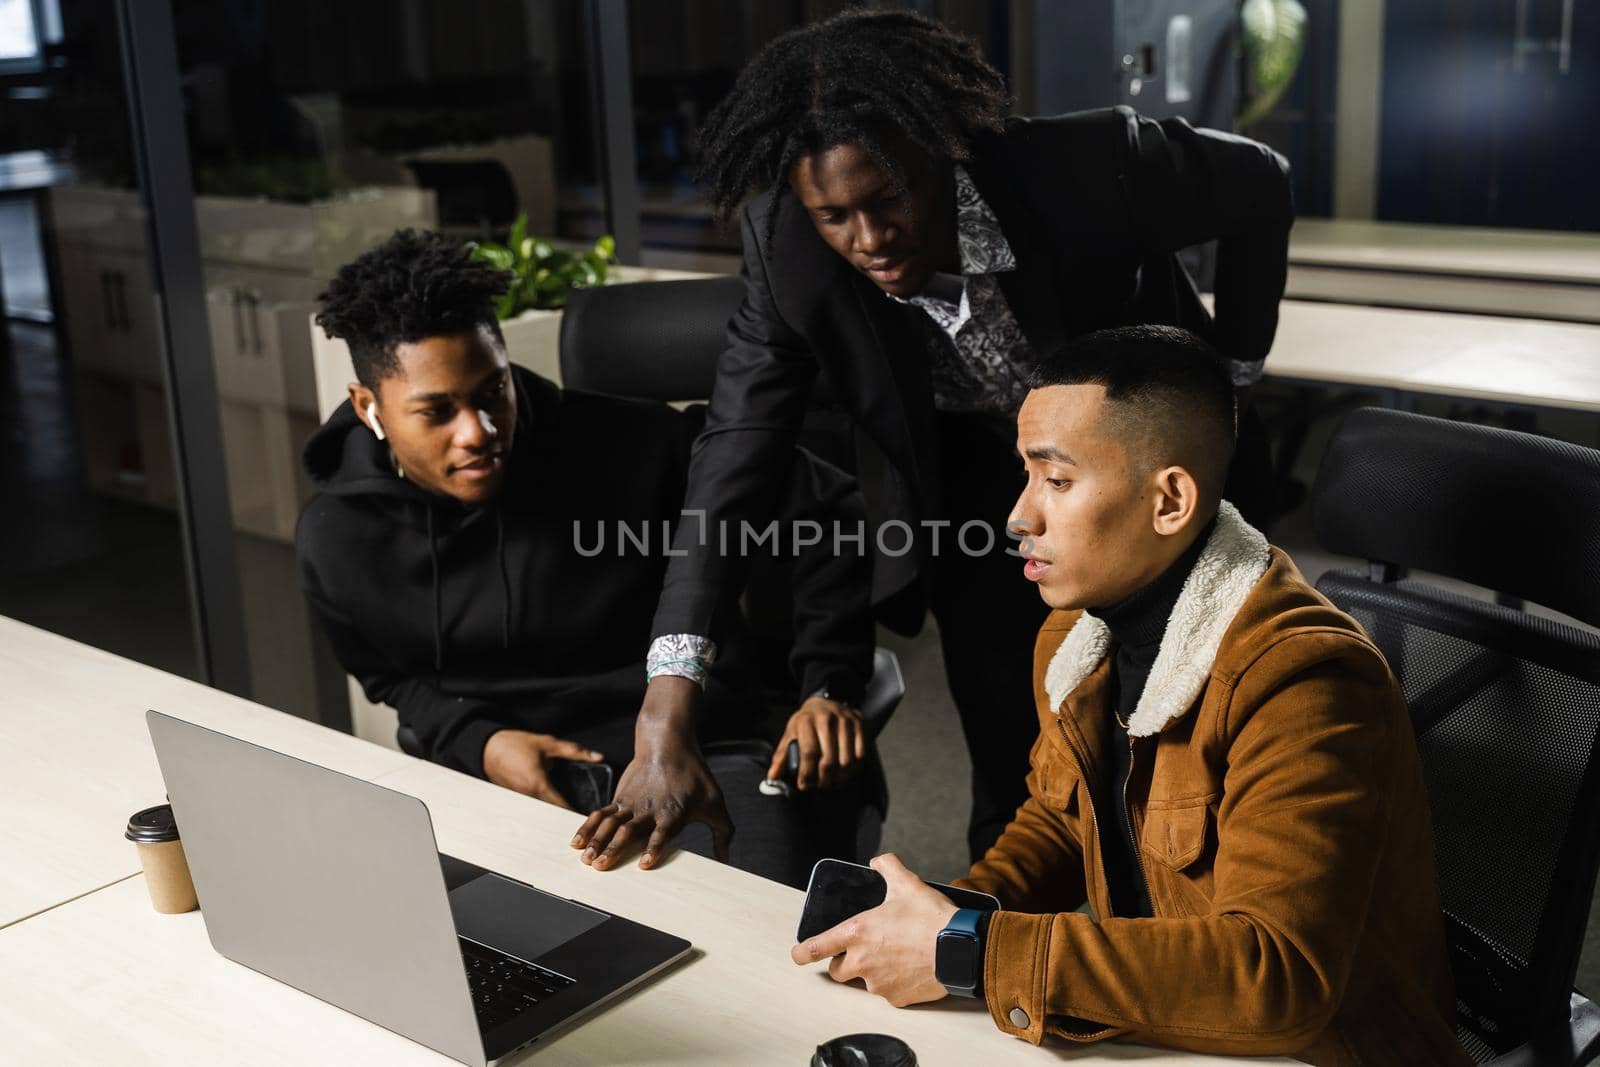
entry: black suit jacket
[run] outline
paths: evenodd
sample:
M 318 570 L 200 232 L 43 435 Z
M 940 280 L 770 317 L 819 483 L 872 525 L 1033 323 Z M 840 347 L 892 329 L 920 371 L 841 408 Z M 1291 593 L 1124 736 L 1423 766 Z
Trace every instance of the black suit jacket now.
M 995 214 L 1018 262 L 1015 270 L 996 275 L 1008 304 L 1034 350 L 1043 354 L 1071 337 L 1109 326 L 1142 322 L 1180 325 L 1207 336 L 1227 357 L 1257 365 L 1270 350 L 1285 278 L 1288 235 L 1293 219 L 1286 160 L 1269 148 L 1238 136 L 1190 127 L 1182 118 L 1157 122 L 1120 107 L 1045 118 L 1012 120 L 1003 133 L 980 140 L 965 167 Z M 920 310 L 891 300 L 822 241 L 797 199 L 782 188 L 755 198 L 742 213 L 745 298 L 730 323 L 704 430 L 695 444 L 684 507 L 736 531 L 742 521 L 761 528 L 774 514 L 779 486 L 818 378 L 855 424 L 858 471 L 866 507 L 868 549 L 874 552 L 873 601 L 881 605 L 918 578 L 920 557 L 875 551 L 877 524 L 897 519 L 915 526 L 929 511 L 933 400 Z M 653 628 L 654 633 L 714 633 L 724 590 L 738 587 L 743 564 L 717 553 L 718 538 L 684 534 L 668 571 Z M 1214 322 L 1174 253 L 1213 239 L 1218 240 Z

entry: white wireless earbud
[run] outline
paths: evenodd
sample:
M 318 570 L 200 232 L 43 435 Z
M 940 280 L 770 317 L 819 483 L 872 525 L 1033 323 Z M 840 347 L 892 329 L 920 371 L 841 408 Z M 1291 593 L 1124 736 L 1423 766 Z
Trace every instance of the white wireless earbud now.
M 478 419 L 484 431 L 491 436 L 497 436 L 498 431 L 491 418 L 488 412 L 480 408 L 477 411 Z
M 373 433 L 379 441 L 385 440 L 386 436 L 377 415 L 375 402 L 370 402 L 366 409 L 366 413 Z

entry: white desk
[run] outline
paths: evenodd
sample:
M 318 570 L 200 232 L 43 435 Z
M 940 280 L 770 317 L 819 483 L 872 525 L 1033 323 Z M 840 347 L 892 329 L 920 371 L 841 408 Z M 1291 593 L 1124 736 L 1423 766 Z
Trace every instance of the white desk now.
M 0 928 L 131 875 L 140 869 L 136 850 L 122 837 L 128 816 L 141 808 L 165 802 L 165 792 L 145 725 L 144 710 L 155 708 L 243 736 L 309 760 L 337 764 L 347 772 L 367 779 L 410 766 L 408 757 L 6 618 L 0 620 L 0 780 L 8 811 L 0 823 Z
M 1281 302 L 1278 332 L 1266 364 L 1267 378 L 1344 384 L 1600 413 L 1600 325 L 1287 300 Z
M 441 849 L 453 854 L 685 937 L 696 945 L 693 957 L 606 1010 L 522 1054 L 522 1060 L 568 1064 L 804 1064 L 820 1040 L 870 1029 L 901 1035 L 927 1065 L 987 1063 L 1238 1062 L 1115 1044 L 1081 1051 L 1055 1042 L 1039 1049 L 1000 1034 L 977 1005 L 953 1002 L 900 1012 L 858 989 L 835 985 L 818 968 L 798 969 L 788 959 L 800 893 L 695 856 L 676 853 L 660 870 L 596 872 L 579 864 L 567 842 L 580 819 L 573 814 L 12 622 L 0 619 L 0 658 L 10 685 L 0 705 L 0 753 L 11 799 L 22 799 L 24 818 L 9 819 L 0 839 L 0 881 L 12 900 L 44 901 L 53 891 L 78 897 L 0 929 L 0 1026 L 6 1063 L 156 1064 L 449 1063 L 436 1054 L 214 954 L 199 914 L 157 916 L 137 875 L 91 892 L 89 883 L 123 877 L 137 864 L 120 831 L 128 811 L 162 795 L 141 712 L 151 705 L 421 797 L 429 804 Z M 11 884 L 17 867 L 37 873 Z
M 1306 218 L 1297 221 L 1291 233 L 1286 296 L 1351 302 L 1600 322 L 1600 235 L 1595 234 Z

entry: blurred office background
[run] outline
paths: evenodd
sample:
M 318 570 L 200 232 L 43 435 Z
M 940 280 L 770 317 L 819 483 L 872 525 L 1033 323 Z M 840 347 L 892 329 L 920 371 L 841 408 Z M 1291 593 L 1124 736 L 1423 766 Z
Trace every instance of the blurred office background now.
M 851 5 L 824 0 L 0 0 L 0 419 L 7 431 L 0 467 L 0 612 L 341 729 L 353 725 L 348 688 L 299 595 L 291 543 L 307 491 L 297 453 L 327 403 L 308 315 L 331 271 L 402 225 L 441 227 L 468 239 L 501 237 L 518 214 L 538 236 L 581 245 L 613 233 L 624 266 L 722 273 L 737 270 L 738 232 L 715 229 L 690 177 L 697 130 L 748 58 L 773 36 Z M 1594 322 L 1600 140 L 1591 135 L 1600 89 L 1600 5 L 1582 0 L 1320 0 L 1257 4 L 1249 23 L 1236 0 L 912 0 L 871 6 L 916 8 L 978 38 L 1027 115 L 1120 103 L 1262 138 L 1291 159 L 1300 216 L 1289 293 L 1300 298 Z M 965 787 L 964 754 L 931 634 L 894 643 L 910 674 L 909 697 L 883 741 L 896 799 L 885 839 L 932 877 L 958 873 Z M 1278 382 L 1260 393 L 1279 438 L 1287 510 L 1273 533 L 1313 575 L 1322 567 L 1295 492 L 1309 480 L 1332 415 L 1372 394 Z M 1600 444 L 1600 419 L 1526 406 L 1417 397 L 1418 409 Z M 1524 270 L 1512 285 L 1443 271 L 1442 259 L 1524 257 L 1591 265 L 1590 278 Z M 1345 256 L 1352 241 L 1396 249 L 1378 270 Z

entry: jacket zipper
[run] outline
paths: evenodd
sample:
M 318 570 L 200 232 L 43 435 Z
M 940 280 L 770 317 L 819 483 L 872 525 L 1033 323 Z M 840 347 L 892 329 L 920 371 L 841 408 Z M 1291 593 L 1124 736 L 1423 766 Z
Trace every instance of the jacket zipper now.
M 1131 735 L 1128 739 L 1129 751 L 1129 761 L 1128 772 L 1122 784 L 1122 792 L 1124 804 L 1124 813 L 1123 822 L 1127 838 L 1143 890 L 1144 899 L 1149 905 L 1152 918 L 1157 914 L 1153 895 L 1150 891 L 1148 879 L 1142 860 L 1141 850 L 1133 832 L 1131 817 L 1131 808 L 1128 801 L 1127 787 L 1133 776 L 1134 743 Z
M 1063 741 L 1076 764 L 1088 798 L 1091 827 L 1098 841 L 1100 837 L 1092 784 L 1088 780 L 1086 765 L 1068 736 L 1064 724 L 1058 715 L 1057 725 Z M 1133 854 L 1145 897 L 1150 903 L 1152 917 L 1157 914 L 1155 903 L 1149 889 L 1148 880 L 1131 825 L 1131 817 L 1124 816 L 1124 826 Z M 1108 891 L 1106 899 L 1108 917 L 1116 917 Z M 1127 800 L 1127 779 L 1122 784 L 1125 811 L 1129 810 Z M 1132 779 L 1132 739 L 1129 738 L 1130 758 L 1128 781 Z

